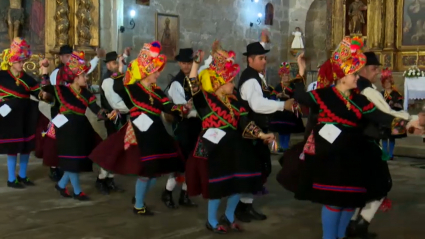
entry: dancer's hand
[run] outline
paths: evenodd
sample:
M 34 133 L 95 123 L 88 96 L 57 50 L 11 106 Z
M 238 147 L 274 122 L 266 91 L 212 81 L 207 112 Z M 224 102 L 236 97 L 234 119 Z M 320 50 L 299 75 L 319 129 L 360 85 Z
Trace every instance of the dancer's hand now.
M 118 118 L 119 112 L 118 110 L 113 110 L 112 112 L 107 114 L 108 119 L 111 120 L 115 120 L 116 118 L 117 116 Z
M 294 99 L 292 98 L 287 100 L 286 100 L 284 104 L 284 110 L 292 111 L 294 103 Z
M 299 70 L 299 74 L 300 76 L 304 76 L 306 68 L 306 61 L 304 57 L 304 52 L 302 52 L 297 58 L 297 62 Z
M 263 142 L 271 142 L 275 139 L 275 135 L 273 133 L 269 133 L 265 134 L 266 133 L 260 133 L 258 137 L 263 140 L 265 141 Z
M 263 29 L 265 30 L 262 30 L 261 34 L 261 38 L 260 41 L 265 43 L 269 43 L 270 42 L 269 35 L 269 31 L 267 29 Z
M 199 50 L 195 52 L 193 56 L 194 63 L 199 64 L 201 63 L 204 58 L 205 52 L 201 50 Z

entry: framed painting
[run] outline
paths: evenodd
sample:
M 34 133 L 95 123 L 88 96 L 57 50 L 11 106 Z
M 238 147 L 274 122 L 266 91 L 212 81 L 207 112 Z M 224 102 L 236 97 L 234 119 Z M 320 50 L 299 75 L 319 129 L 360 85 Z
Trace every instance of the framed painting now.
M 136 4 L 147 6 L 151 5 L 150 4 L 150 0 L 136 0 Z
M 160 42 L 162 47 L 162 54 L 166 55 L 168 61 L 175 61 L 175 57 L 178 53 L 179 33 L 179 16 L 177 15 L 160 13 L 156 13 L 155 26 L 156 31 L 155 36 L 156 40 Z
M 405 49 L 416 50 L 421 47 L 425 47 L 425 0 L 397 0 L 397 27 L 397 49 Z

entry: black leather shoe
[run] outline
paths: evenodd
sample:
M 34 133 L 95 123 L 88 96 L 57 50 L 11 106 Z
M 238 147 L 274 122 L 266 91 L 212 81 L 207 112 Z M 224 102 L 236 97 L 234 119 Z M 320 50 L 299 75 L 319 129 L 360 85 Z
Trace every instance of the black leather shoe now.
M 148 216 L 153 216 L 154 214 L 153 212 L 149 210 L 145 205 L 143 208 L 138 209 L 133 207 L 133 213 L 137 214 L 135 215 Z
M 172 191 L 164 190 L 164 192 L 162 194 L 161 199 L 164 204 L 169 208 L 172 209 L 176 209 L 178 207 L 175 203 L 172 196 Z
M 99 190 L 101 194 L 105 195 L 109 195 L 110 191 L 108 186 L 107 185 L 106 179 L 101 179 L 97 178 L 95 185 L 95 187 Z
M 13 181 L 14 182 L 7 181 L 7 187 L 9 187 L 17 189 L 22 189 L 26 187 L 17 180 Z
M 254 209 L 252 204 L 246 204 L 247 206 L 246 213 L 249 214 L 252 220 L 266 220 L 267 218 L 267 216 L 258 212 Z
M 189 197 L 187 193 L 187 191 L 182 190 L 180 194 L 179 203 L 180 206 L 189 207 L 197 207 L 198 205 L 192 201 Z
M 360 215 L 359 216 L 355 222 L 351 221 L 347 230 L 346 234 L 348 238 L 370 239 L 378 238 L 376 237 L 379 236 L 375 233 L 369 233 L 368 228 L 370 223 L 366 220 Z
M 238 220 L 242 222 L 247 223 L 251 222 L 251 217 L 247 212 L 247 204 L 245 204 L 241 202 L 239 202 L 236 208 L 235 212 L 235 216 Z
M 72 197 L 69 193 L 66 188 L 61 188 L 57 183 L 55 186 L 55 189 L 59 192 L 61 196 L 66 198 L 70 198 Z
M 81 201 L 89 201 L 90 199 L 85 193 L 81 192 L 78 194 L 78 195 L 74 193 L 73 196 L 74 199 Z
M 237 223 L 235 221 L 231 222 L 230 222 L 226 215 L 224 215 L 220 218 L 219 222 L 221 225 L 225 225 L 233 231 L 238 232 L 242 232 L 243 230 L 241 226 Z
M 123 192 L 126 191 L 115 184 L 114 178 L 105 178 L 107 187 L 110 191 L 119 192 Z
M 26 186 L 35 186 L 35 184 L 31 181 L 30 180 L 28 177 L 22 178 L 19 176 L 17 176 L 17 181 L 21 183 Z

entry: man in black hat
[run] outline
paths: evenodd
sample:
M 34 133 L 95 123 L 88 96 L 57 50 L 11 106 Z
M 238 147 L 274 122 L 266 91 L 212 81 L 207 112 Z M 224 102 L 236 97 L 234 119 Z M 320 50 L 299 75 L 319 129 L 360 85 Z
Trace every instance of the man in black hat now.
M 193 48 L 184 48 L 179 50 L 179 54 L 175 58 L 175 59 L 180 67 L 179 73 L 175 76 L 167 87 L 168 91 L 167 92 L 169 97 L 173 102 L 175 104 L 186 104 L 192 97 L 188 81 L 189 81 L 188 76 L 191 70 L 193 61 Z M 183 155 L 186 160 L 194 149 L 200 132 L 202 128 L 202 122 L 197 116 L 196 112 L 193 108 L 186 118 L 175 119 L 173 126 L 174 134 L 180 146 Z M 161 198 L 165 205 L 169 208 L 177 208 L 172 196 L 172 192 L 177 183 L 175 174 L 171 174 L 168 180 L 164 191 Z M 197 206 L 194 202 L 189 199 L 187 192 L 187 186 L 185 182 L 183 182 L 182 189 L 179 200 L 179 205 L 189 207 Z
M 357 209 L 351 220 L 346 233 L 348 237 L 358 237 L 364 239 L 374 238 L 378 235 L 374 233 L 369 233 L 368 228 L 371 221 L 381 205 L 390 189 L 391 189 L 391 176 L 386 162 L 381 159 L 382 155 L 377 155 L 376 160 L 378 165 L 376 174 L 382 179 L 382 183 L 379 183 L 378 190 L 368 190 L 369 195 L 373 193 L 373 197 L 371 202 L 367 203 L 365 207 Z M 378 78 L 378 74 L 381 72 L 380 67 L 381 65 L 375 53 L 373 52 L 365 52 L 366 60 L 367 60 L 365 65 L 359 72 L 360 76 L 357 82 L 358 90 L 381 111 L 390 115 L 407 120 L 409 119 L 409 113 L 402 111 L 395 111 L 390 108 L 383 96 L 376 88 L 374 84 Z M 365 133 L 369 138 L 371 140 L 375 140 L 379 145 L 379 141 L 382 136 L 379 125 L 370 123 L 365 129 Z M 377 150 L 381 152 L 379 148 Z
M 248 116 L 266 133 L 268 130 L 269 116 L 277 111 L 292 110 L 293 100 L 288 100 L 284 102 L 280 101 L 269 100 L 270 92 L 266 82 L 262 74 L 265 70 L 267 61 L 266 58 L 266 54 L 269 50 L 264 49 L 265 43 L 269 42 L 267 33 L 263 30 L 261 41 L 252 43 L 247 46 L 247 52 L 243 53 L 247 58 L 248 67 L 242 72 L 238 86 L 242 105 L 249 111 Z M 265 220 L 267 217 L 254 209 L 252 205 L 253 201 L 253 195 L 241 195 L 241 199 L 237 207 L 235 214 L 238 219 L 243 222 L 249 222 L 252 220 Z M 256 140 L 254 143 L 258 156 L 263 162 L 263 166 L 262 173 L 265 181 L 271 172 L 271 158 L 270 151 L 267 145 L 260 140 Z
M 104 121 L 108 136 L 118 131 L 127 121 L 129 111 L 122 99 L 116 92 L 114 89 L 123 88 L 123 79 L 124 75 L 123 68 L 125 61 L 124 59 L 128 57 L 130 53 L 130 48 L 126 48 L 122 57 L 119 57 L 116 51 L 107 53 L 104 61 L 106 65 L 107 70 L 103 78 L 100 82 L 100 88 L 101 104 L 102 108 L 109 110 L 107 111 L 119 110 L 120 116 L 115 122 L 111 121 Z M 122 192 L 123 190 L 116 185 L 114 179 L 114 175 L 110 173 L 102 168 L 101 168 L 95 184 L 96 188 L 104 195 L 108 195 L 111 191 Z

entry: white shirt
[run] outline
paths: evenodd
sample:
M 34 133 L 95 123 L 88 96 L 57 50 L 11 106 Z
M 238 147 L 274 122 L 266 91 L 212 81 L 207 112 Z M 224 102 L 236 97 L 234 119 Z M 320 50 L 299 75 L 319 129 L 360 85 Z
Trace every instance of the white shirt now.
M 169 98 L 174 102 L 172 103 L 180 105 L 183 104 L 187 104 L 187 102 L 185 98 L 184 88 L 183 87 L 179 82 L 175 81 L 170 85 L 170 87 L 167 93 L 168 93 Z M 185 117 L 189 118 L 196 117 L 197 115 L 196 109 L 192 108 L 188 115 Z
M 110 106 L 114 109 L 121 111 L 119 112 L 125 114 L 129 112 L 129 110 L 120 96 L 113 90 L 114 80 L 115 79 L 109 78 L 105 78 L 101 86 L 104 92 L 106 98 Z
M 250 107 L 255 113 L 264 114 L 271 114 L 277 111 L 284 111 L 284 107 L 285 101 L 277 101 L 268 99 L 263 96 L 263 92 L 261 86 L 255 78 L 251 78 L 244 82 L 241 87 L 240 92 L 242 99 L 247 101 Z M 263 75 L 259 73 L 259 75 L 264 85 L 267 86 L 266 82 Z M 264 48 L 266 43 L 261 42 Z
M 307 89 L 308 92 L 316 89 L 317 85 L 317 81 L 313 81 L 315 82 L 310 83 Z
M 396 111 L 392 110 L 381 93 L 382 92 L 380 92 L 376 90 L 376 86 L 372 83 L 372 87 L 368 87 L 364 89 L 361 93 L 362 94 L 368 98 L 368 100 L 372 102 L 377 108 L 378 109 L 383 112 L 390 115 L 407 120 L 409 120 L 410 116 L 406 111 Z
M 97 66 L 99 62 L 99 58 L 96 56 L 90 61 L 91 67 L 87 74 L 88 74 L 92 73 Z M 50 81 L 51 85 L 56 85 L 57 81 L 57 76 L 59 69 L 55 69 L 51 74 L 50 77 Z

